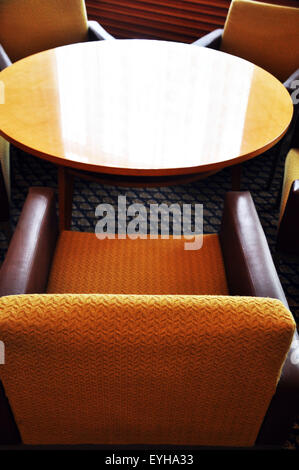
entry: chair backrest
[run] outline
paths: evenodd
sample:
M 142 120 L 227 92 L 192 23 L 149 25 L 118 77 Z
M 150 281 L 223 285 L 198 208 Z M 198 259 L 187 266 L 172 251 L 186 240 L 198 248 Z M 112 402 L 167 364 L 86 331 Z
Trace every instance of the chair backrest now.
M 35 53 L 52 48 L 68 44 L 85 41 L 88 36 L 88 27 L 86 9 L 84 0 L 52 0 L 48 1 L 32 0 L 0 0 L 0 41 L 9 57 L 13 62 L 20 59 Z
M 282 81 L 286 80 L 299 66 L 299 8 L 295 8 L 259 2 L 243 0 L 232 0 L 225 24 L 221 47 L 222 51 L 244 58 L 265 69 Z
M 225 445 L 248 446 L 253 445 L 276 387 L 295 328 L 295 323 L 289 310 L 278 300 L 251 297 L 217 296 L 164 296 L 76 294 L 42 295 L 5 296 L 0 299 L 0 337 L 5 346 L 5 364 L 0 366 L 0 375 L 24 444 L 118 444 Z

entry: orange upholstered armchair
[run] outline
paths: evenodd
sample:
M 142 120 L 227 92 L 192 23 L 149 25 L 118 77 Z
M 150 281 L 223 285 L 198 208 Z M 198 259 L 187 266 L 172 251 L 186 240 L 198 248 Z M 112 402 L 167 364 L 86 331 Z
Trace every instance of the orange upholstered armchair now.
M 52 48 L 85 41 L 89 40 L 110 39 L 115 39 L 108 32 L 95 21 L 88 21 L 85 3 L 85 0 L 52 0 L 49 2 L 43 2 L 39 0 L 2 0 L 0 6 L 0 42 L 10 60 L 14 62 L 35 53 Z
M 298 345 L 294 322 L 276 272 L 263 231 L 249 192 L 229 192 L 226 198 L 220 234 L 204 235 L 203 246 L 199 251 L 185 251 L 181 239 L 99 239 L 92 233 L 68 232 L 58 233 L 54 191 L 46 188 L 31 188 L 0 272 L 0 337 L 6 353 L 0 366 L 0 444 L 52 444 L 75 445 L 86 444 L 122 446 L 163 445 L 172 446 L 245 446 L 283 444 L 298 413 L 299 368 L 295 356 Z
M 247 0 L 232 0 L 223 30 L 217 29 L 197 40 L 193 44 L 197 46 L 212 48 L 243 58 L 263 68 L 272 74 L 282 82 L 291 95 L 298 86 L 299 76 L 299 8 L 285 6 L 263 2 Z M 276 151 L 269 180 L 269 188 L 273 179 L 279 158 L 285 157 L 290 148 L 292 138 L 294 131 L 299 110 L 299 104 L 294 104 L 294 115 L 288 131 L 284 138 L 275 147 Z

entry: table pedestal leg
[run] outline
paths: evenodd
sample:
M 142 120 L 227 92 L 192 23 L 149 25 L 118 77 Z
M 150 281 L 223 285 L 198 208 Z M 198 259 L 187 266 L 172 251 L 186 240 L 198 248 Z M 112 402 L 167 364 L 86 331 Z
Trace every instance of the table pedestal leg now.
M 241 164 L 239 164 L 231 167 L 232 188 L 233 191 L 240 191 L 241 187 L 241 175 L 242 171 Z
M 73 176 L 68 172 L 67 168 L 59 167 L 58 170 L 58 186 L 59 208 L 59 225 L 60 231 L 70 229 L 72 212 L 73 190 Z

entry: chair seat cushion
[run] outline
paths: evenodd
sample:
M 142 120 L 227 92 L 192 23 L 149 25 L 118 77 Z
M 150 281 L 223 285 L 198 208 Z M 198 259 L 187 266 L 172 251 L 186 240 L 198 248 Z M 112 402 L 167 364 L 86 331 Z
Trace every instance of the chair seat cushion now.
M 198 250 L 184 250 L 185 239 L 111 239 L 100 240 L 92 233 L 65 231 L 59 237 L 50 274 L 47 290 L 48 293 L 96 293 L 119 294 L 152 294 L 227 295 L 228 291 L 221 249 L 217 234 L 204 235 L 202 248 Z
M 282 193 L 280 213 L 280 222 L 284 213 L 287 202 L 292 184 L 295 180 L 299 179 L 299 149 L 291 149 L 288 154 L 286 159 L 284 176 Z

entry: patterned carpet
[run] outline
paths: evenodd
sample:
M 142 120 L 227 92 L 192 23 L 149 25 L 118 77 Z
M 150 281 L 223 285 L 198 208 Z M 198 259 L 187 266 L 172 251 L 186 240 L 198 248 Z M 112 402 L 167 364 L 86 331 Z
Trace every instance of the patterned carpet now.
M 104 202 L 116 206 L 119 195 L 126 195 L 128 204 L 137 203 L 142 203 L 147 206 L 153 203 L 202 203 L 204 207 L 204 233 L 210 233 L 217 232 L 220 226 L 224 194 L 231 187 L 230 170 L 226 169 L 206 179 L 187 185 L 148 189 L 120 188 L 109 186 L 105 186 L 76 179 L 73 209 L 72 229 L 82 231 L 94 231 L 97 220 L 94 213 L 97 205 Z M 275 241 L 278 216 L 278 209 L 276 205 L 277 194 L 279 190 L 283 172 L 282 165 L 278 168 L 270 190 L 266 190 L 272 159 L 269 153 L 252 160 L 243 165 L 242 189 L 250 190 L 253 198 L 272 253 L 275 264 L 292 312 L 299 326 L 299 261 L 293 258 L 279 255 L 275 250 Z M 46 186 L 57 188 L 57 171 L 55 166 L 49 163 L 28 155 L 12 147 L 12 222 L 15 227 L 29 187 L 34 186 Z M 292 431 L 284 447 L 288 449 L 299 449 L 299 416 L 298 422 L 294 424 Z M 0 262 L 4 258 L 7 247 L 6 237 L 0 231 Z

